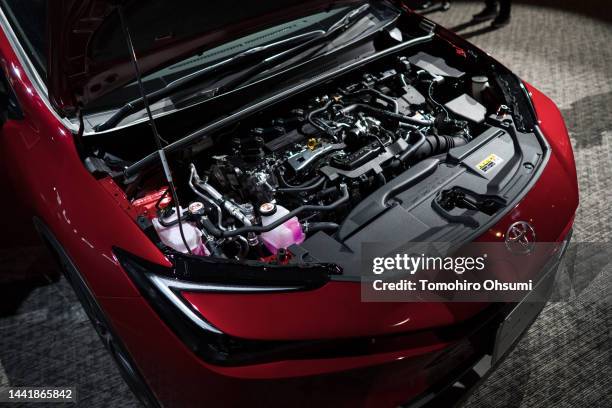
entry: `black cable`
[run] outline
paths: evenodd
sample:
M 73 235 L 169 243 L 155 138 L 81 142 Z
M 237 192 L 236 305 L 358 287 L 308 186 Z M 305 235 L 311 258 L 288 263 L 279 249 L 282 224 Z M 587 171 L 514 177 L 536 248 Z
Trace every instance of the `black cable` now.
M 444 112 L 446 116 L 447 120 L 451 118 L 450 117 L 449 113 L 445 107 L 434 99 L 433 94 L 433 85 L 437 83 L 436 81 L 432 81 L 429 87 L 428 92 L 429 99 L 436 105 L 440 107 Z
M 151 126 L 158 151 L 172 198 L 177 209 L 177 217 L 181 238 L 188 253 L 193 254 L 188 244 L 183 231 L 181 208 L 174 184 L 169 166 L 167 162 L 164 150 L 163 151 L 162 140 L 167 144 L 169 143 L 161 138 L 152 114 L 145 90 L 142 81 L 142 77 L 137 58 L 136 53 L 125 17 L 122 5 L 117 8 L 120 19 L 121 25 L 126 41 L 136 76 L 137 81 L 142 98 L 148 117 L 150 126 Z

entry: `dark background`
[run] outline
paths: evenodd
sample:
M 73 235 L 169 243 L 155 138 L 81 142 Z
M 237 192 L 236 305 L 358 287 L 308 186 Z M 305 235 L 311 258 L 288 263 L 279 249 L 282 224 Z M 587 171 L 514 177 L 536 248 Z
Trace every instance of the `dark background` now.
M 612 23 L 612 4 L 607 0 L 556 1 L 552 0 L 515 1 L 511 26 L 492 31 L 487 24 L 470 25 L 471 15 L 481 10 L 482 3 L 454 1 L 451 11 L 429 15 L 433 20 L 458 31 L 552 98 L 559 106 L 566 120 L 575 150 L 581 199 L 575 225 L 574 242 L 612 243 Z M 0 234 L 0 304 L 0 386 L 78 386 L 80 407 L 137 406 L 136 401 L 122 380 L 67 283 L 62 279 L 56 282 L 54 266 L 44 247 L 32 240 L 29 230 Z M 563 301 L 550 303 L 513 352 L 462 406 L 469 407 L 612 407 L 612 312 L 612 268 L 609 263 L 583 291 Z M 25 280 L 14 281 L 25 274 L 31 277 Z M 4 185 L 2 199 L 9 199 Z M 20 215 L 18 207 L 11 217 Z

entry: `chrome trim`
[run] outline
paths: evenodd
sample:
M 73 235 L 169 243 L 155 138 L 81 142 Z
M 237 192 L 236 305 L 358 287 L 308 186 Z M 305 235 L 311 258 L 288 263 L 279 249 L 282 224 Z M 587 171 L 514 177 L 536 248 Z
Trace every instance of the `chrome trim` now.
M 147 274 L 147 276 L 151 281 L 171 302 L 193 322 L 198 326 L 204 330 L 218 334 L 222 334 L 222 332 L 200 317 L 182 301 L 179 298 L 170 288 L 170 284 L 174 282 L 151 274 Z
M 506 233 L 505 244 L 507 248 L 511 253 L 522 254 L 528 254 L 532 252 L 536 244 L 537 236 L 534 227 L 529 222 L 523 221 L 514 222 L 508 229 Z M 516 249 L 516 245 L 517 243 L 520 249 Z
M 300 289 L 296 287 L 261 287 L 243 286 L 210 284 L 204 284 L 184 282 L 166 278 L 152 274 L 146 274 L 147 278 L 182 312 L 192 321 L 198 326 L 203 329 L 218 334 L 223 334 L 221 331 L 206 321 L 185 304 L 173 290 L 174 289 L 198 292 L 247 293 L 285 292 Z
M 251 293 L 274 292 L 294 291 L 300 289 L 296 287 L 266 287 L 246 286 L 226 285 L 202 283 L 195 283 L 179 281 L 165 278 L 157 276 L 158 279 L 170 287 L 181 290 L 204 292 L 218 292 Z
M 60 122 L 73 133 L 78 132 L 78 125 L 63 117 L 62 118 L 53 107 L 49 99 L 47 86 L 39 74 L 19 40 L 6 16 L 1 6 L 0 8 L 0 25 L 4 33 L 15 53 L 19 61 L 24 73 L 28 78 L 32 84 L 34 89 L 47 108 L 53 115 Z

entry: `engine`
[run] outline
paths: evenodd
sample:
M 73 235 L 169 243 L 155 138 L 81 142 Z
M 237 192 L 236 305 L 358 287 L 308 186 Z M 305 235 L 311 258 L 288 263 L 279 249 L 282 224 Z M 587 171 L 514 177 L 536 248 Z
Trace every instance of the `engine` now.
M 475 80 L 466 80 L 463 73 L 442 75 L 412 60 L 398 57 L 394 67 L 380 72 L 369 72 L 311 97 L 274 115 L 265 115 L 220 136 L 213 150 L 191 164 L 189 185 L 196 199 L 188 211 L 195 214 L 194 223 L 203 234 L 203 252 L 231 258 L 276 259 L 286 256 L 286 248 L 298 244 L 318 230 L 333 234 L 345 219 L 350 210 L 364 198 L 422 159 L 439 154 L 466 143 L 482 130 L 487 109 L 478 101 L 486 97 L 487 78 L 480 78 L 478 92 L 472 90 Z

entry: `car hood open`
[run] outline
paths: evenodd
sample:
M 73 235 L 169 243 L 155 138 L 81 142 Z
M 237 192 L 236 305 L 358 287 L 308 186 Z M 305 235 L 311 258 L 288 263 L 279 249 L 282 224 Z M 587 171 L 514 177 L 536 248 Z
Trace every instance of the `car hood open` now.
M 48 0 L 48 55 L 47 80 L 51 102 L 62 116 L 74 116 L 78 109 L 86 106 L 102 96 L 135 80 L 134 70 L 130 60 L 117 9 L 121 4 L 125 12 L 142 72 L 146 74 L 218 45 L 301 16 L 334 6 L 363 2 L 356 0 L 274 0 L 257 1 L 232 0 L 221 2 L 204 2 L 196 0 L 183 0 L 176 2 L 156 0 Z

